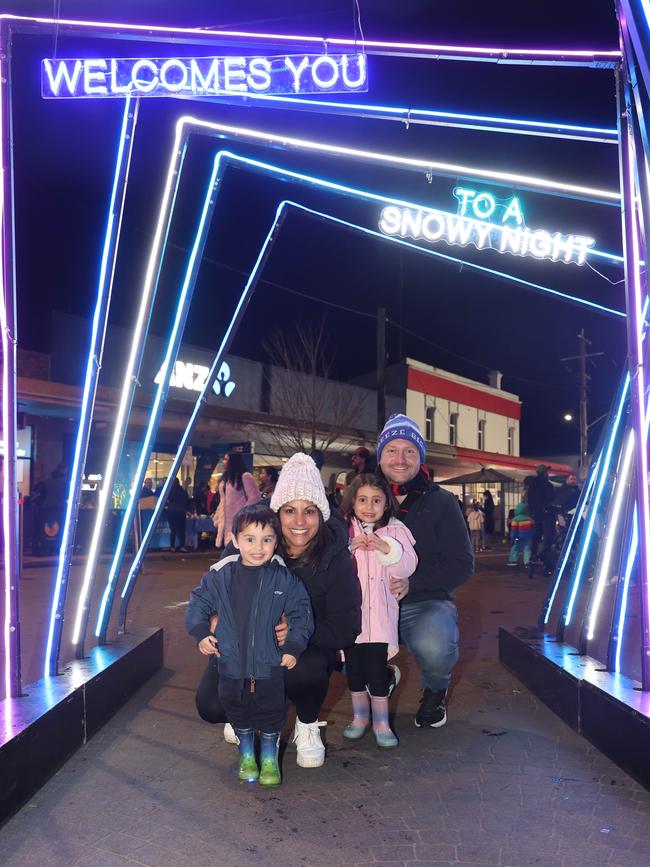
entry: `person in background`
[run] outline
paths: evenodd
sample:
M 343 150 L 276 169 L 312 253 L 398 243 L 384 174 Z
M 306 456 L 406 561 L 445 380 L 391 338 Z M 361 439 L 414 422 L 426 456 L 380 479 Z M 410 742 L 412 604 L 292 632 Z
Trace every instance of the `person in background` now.
M 139 494 L 139 498 L 144 498 L 148 497 L 155 496 L 153 485 L 153 480 L 150 476 L 144 479 L 143 485 L 141 489 Z
M 510 535 L 510 541 L 512 545 L 508 560 L 508 566 L 513 567 L 517 566 L 520 552 L 522 554 L 524 566 L 528 566 L 531 558 L 531 549 L 534 531 L 534 522 L 528 510 L 528 504 L 521 502 L 514 508 L 514 516 L 511 524 Z
M 208 487 L 206 494 L 206 514 L 211 516 L 216 512 L 219 502 L 219 495 L 217 489 L 217 485 L 214 479 L 211 478 Z
M 477 553 L 482 550 L 482 534 L 484 523 L 484 516 L 477 502 L 476 501 L 468 512 L 467 518 L 472 545 L 473 552 Z
M 495 506 L 494 501 L 491 493 L 488 489 L 483 492 L 483 511 L 484 519 L 482 547 L 487 550 L 491 544 L 495 526 L 495 518 L 494 520 Z
M 186 553 L 185 540 L 186 516 L 190 503 L 187 493 L 176 476 L 172 483 L 165 509 L 170 529 L 170 551 Z
M 415 537 L 419 564 L 409 580 L 408 594 L 402 601 L 400 613 L 400 634 L 420 669 L 423 690 L 415 720 L 416 727 L 441 727 L 447 719 L 446 697 L 452 671 L 459 657 L 459 634 L 454 596 L 455 588 L 467 581 L 473 575 L 474 561 L 466 526 L 454 495 L 431 481 L 425 465 L 426 445 L 416 422 L 401 413 L 390 416 L 378 438 L 377 451 L 381 473 L 388 481 L 400 507 L 398 517 Z
M 354 470 L 354 474 L 357 475 L 364 473 L 373 473 L 376 468 L 376 462 L 367 448 L 363 446 L 359 446 L 351 455 L 351 462 Z
M 580 488 L 577 482 L 577 475 L 572 472 L 568 474 L 559 490 L 558 490 L 554 501 L 564 515 L 570 512 L 576 508 L 580 495 Z
M 259 501 L 261 497 L 258 487 L 252 474 L 247 470 L 242 452 L 230 452 L 224 458 L 224 472 L 219 484 L 220 503 L 215 514 L 217 524 L 216 547 L 220 548 L 228 544 L 233 537 L 232 530 L 233 518 L 240 508 L 246 505 L 251 505 Z
M 275 467 L 269 466 L 267 467 L 261 467 L 259 473 L 260 482 L 259 487 L 260 495 L 263 500 L 270 500 L 278 480 L 279 472 Z
M 204 515 L 208 514 L 207 507 L 207 497 L 208 487 L 207 483 L 204 481 L 198 484 L 193 498 L 194 510 L 197 515 Z
M 552 505 L 555 495 L 555 490 L 548 476 L 549 466 L 540 464 L 536 469 L 536 476 L 527 478 L 527 499 L 530 515 L 534 522 L 534 526 L 531 555 L 533 559 L 538 558 L 543 562 L 545 574 L 550 574 L 552 570 L 552 546 L 555 535 L 555 523 L 556 511 Z

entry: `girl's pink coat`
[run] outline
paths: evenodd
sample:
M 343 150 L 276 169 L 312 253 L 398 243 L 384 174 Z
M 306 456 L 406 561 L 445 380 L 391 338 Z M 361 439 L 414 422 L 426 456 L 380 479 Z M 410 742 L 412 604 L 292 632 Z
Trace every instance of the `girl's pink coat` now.
M 229 483 L 225 485 L 221 481 L 219 487 L 221 497 L 216 516 L 218 523 L 217 539 L 215 543 L 216 547 L 226 546 L 233 537 L 232 526 L 234 515 L 245 505 L 251 505 L 259 501 L 261 497 L 258 487 L 251 473 L 245 472 L 242 476 L 242 489 L 238 490 Z
M 376 530 L 376 534 L 383 539 L 387 539 L 391 545 L 391 552 L 387 555 L 364 549 L 357 549 L 353 554 L 362 593 L 362 630 L 355 643 L 366 643 L 375 642 L 388 644 L 388 660 L 398 652 L 398 631 L 399 605 L 390 591 L 390 576 L 408 578 L 415 571 L 418 559 L 414 549 L 415 540 L 410 531 L 401 521 L 391 518 L 388 525 Z M 364 532 L 361 523 L 354 517 L 350 524 L 350 539 Z

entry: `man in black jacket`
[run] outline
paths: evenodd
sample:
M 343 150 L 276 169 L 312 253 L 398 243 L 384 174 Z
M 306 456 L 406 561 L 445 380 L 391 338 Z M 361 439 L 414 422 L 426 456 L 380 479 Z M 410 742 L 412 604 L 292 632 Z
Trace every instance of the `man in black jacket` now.
M 454 495 L 431 482 L 425 467 L 426 447 L 417 424 L 405 415 L 397 414 L 389 418 L 378 438 L 377 455 L 381 471 L 389 482 L 400 507 L 399 517 L 414 534 L 419 562 L 416 571 L 411 575 L 408 593 L 400 606 L 400 631 L 402 638 L 421 670 L 422 696 L 414 724 L 419 727 L 440 727 L 446 723 L 446 696 L 453 668 L 459 657 L 459 636 L 456 607 L 453 600 L 455 588 L 469 579 L 473 572 L 474 562 L 466 526 Z

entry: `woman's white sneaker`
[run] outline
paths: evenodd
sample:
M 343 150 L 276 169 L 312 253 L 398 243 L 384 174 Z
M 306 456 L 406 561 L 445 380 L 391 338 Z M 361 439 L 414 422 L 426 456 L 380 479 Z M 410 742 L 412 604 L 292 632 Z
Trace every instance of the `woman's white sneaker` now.
M 225 742 L 230 744 L 237 745 L 239 744 L 239 739 L 236 735 L 234 729 L 230 723 L 226 723 L 224 726 L 223 734 Z
M 319 729 L 327 724 L 325 721 L 309 723 L 303 723 L 297 717 L 292 740 L 296 744 L 297 750 L 297 764 L 302 767 L 307 768 L 314 768 L 323 766 L 325 758 L 325 748 L 322 742 Z

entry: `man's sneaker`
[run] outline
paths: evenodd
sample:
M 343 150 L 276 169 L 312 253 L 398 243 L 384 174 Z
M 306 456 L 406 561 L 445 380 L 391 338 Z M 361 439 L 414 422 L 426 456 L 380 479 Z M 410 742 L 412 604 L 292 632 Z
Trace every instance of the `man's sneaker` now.
M 316 721 L 312 723 L 303 723 L 297 717 L 292 740 L 296 745 L 297 749 L 297 764 L 304 768 L 314 768 L 323 766 L 325 756 L 325 748 L 322 742 L 319 729 L 328 723 Z
M 416 727 L 432 727 L 436 728 L 444 725 L 447 719 L 446 710 L 446 698 L 447 690 L 434 691 L 429 688 L 424 688 L 420 701 L 420 705 L 415 717 L 415 723 Z
M 235 733 L 234 729 L 230 723 L 226 723 L 224 726 L 223 734 L 225 742 L 230 744 L 237 745 L 239 744 L 239 739 Z

